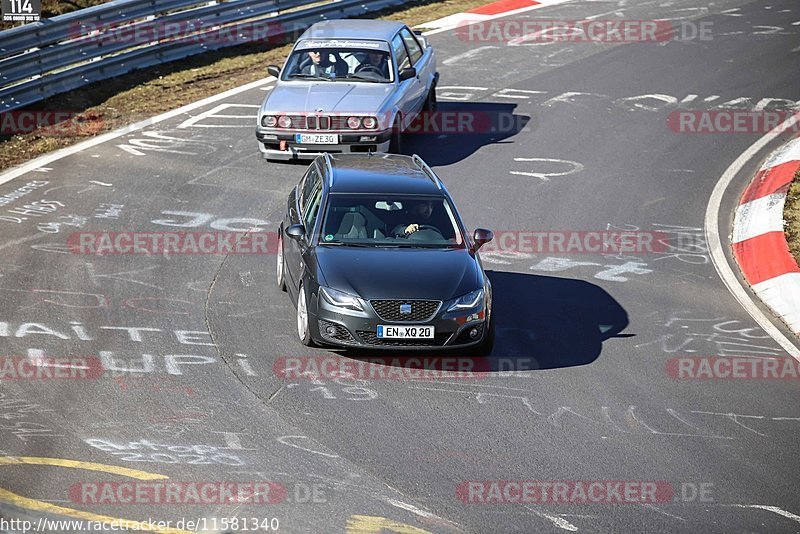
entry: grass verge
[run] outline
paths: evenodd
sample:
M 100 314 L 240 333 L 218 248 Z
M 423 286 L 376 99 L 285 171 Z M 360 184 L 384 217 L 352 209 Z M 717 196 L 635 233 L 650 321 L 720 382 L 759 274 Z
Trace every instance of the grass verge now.
M 229 48 L 146 69 L 137 70 L 125 75 L 90 85 L 49 99 L 29 108 L 39 110 L 66 110 L 77 113 L 73 127 L 59 128 L 55 134 L 46 130 L 11 136 L 0 137 L 0 170 L 18 165 L 45 153 L 74 144 L 97 135 L 179 107 L 201 99 L 265 77 L 267 64 L 282 64 L 291 49 L 292 43 L 268 45 L 262 44 Z M 403 8 L 376 13 L 371 18 L 402 21 L 412 26 L 486 4 L 489 0 L 418 0 L 404 4 Z
M 797 171 L 788 191 L 783 213 L 784 221 L 784 230 L 786 238 L 790 251 L 798 265 L 800 265 L 800 170 Z

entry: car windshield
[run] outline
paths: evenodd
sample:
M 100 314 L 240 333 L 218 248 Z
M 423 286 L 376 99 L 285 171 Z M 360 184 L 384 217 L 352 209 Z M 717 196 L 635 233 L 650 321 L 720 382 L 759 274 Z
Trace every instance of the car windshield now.
M 393 78 L 390 58 L 388 52 L 375 49 L 341 48 L 320 47 L 316 49 L 306 48 L 294 51 L 287 62 L 282 79 L 287 80 L 297 80 L 310 79 L 330 81 L 353 81 L 375 83 L 390 83 Z
M 444 197 L 381 195 L 363 195 L 331 194 L 328 201 L 319 243 L 325 245 L 432 248 L 464 248 L 464 240 L 455 219 L 453 209 Z

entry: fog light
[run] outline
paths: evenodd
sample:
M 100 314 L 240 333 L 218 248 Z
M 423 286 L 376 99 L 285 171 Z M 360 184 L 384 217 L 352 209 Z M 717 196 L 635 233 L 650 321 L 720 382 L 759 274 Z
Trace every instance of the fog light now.
M 477 338 L 480 334 L 480 330 L 476 327 L 477 328 L 472 328 L 469 332 L 469 336 L 474 339 L 475 338 Z

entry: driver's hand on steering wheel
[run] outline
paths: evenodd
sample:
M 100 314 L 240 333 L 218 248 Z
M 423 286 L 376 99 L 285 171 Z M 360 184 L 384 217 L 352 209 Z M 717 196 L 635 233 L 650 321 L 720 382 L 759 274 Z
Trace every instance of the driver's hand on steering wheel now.
M 411 224 L 406 227 L 404 232 L 407 236 L 408 235 L 418 231 L 419 229 L 419 225 L 415 223 Z

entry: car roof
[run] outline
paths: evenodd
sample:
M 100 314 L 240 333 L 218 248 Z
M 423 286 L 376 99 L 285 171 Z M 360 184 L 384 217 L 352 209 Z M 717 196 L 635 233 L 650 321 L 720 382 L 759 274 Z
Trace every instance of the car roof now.
M 329 193 L 357 193 L 404 194 L 446 196 L 446 190 L 436 176 L 418 156 L 409 156 L 393 154 L 367 154 L 330 154 L 329 159 L 331 164 L 330 175 L 325 177 L 329 185 Z M 320 166 L 325 169 L 325 161 L 320 161 Z
M 406 24 L 394 21 L 361 19 L 340 19 L 336 20 L 322 21 L 314 24 L 301 35 L 300 39 L 372 39 L 388 41 Z

